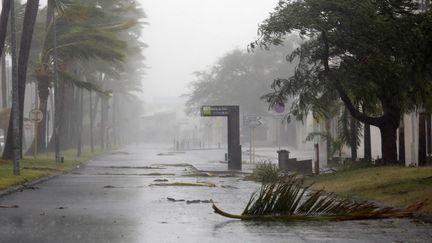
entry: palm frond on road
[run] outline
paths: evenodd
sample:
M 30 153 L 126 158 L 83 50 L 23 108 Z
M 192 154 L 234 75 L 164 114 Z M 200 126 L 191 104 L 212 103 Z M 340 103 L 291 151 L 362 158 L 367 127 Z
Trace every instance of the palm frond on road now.
M 370 202 L 357 202 L 347 199 L 341 200 L 332 194 L 328 194 L 323 190 L 319 190 L 308 194 L 309 186 L 304 186 L 304 180 L 296 175 L 291 175 L 278 182 L 263 184 L 259 191 L 253 193 L 245 209 L 241 215 L 231 214 L 223 211 L 213 204 L 213 208 L 216 213 L 229 218 L 245 220 L 263 220 L 296 221 L 319 221 L 328 220 L 332 221 L 370 219 L 389 218 L 399 218 L 412 216 L 414 212 L 418 210 L 424 206 L 425 202 L 418 203 L 402 209 L 398 209 L 389 207 L 380 207 Z

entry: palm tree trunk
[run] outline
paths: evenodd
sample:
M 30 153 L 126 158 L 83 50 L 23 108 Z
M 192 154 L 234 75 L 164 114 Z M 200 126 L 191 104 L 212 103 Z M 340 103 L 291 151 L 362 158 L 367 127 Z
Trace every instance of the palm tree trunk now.
M 5 52 L 3 52 L 1 58 L 1 80 L 2 98 L 2 108 L 7 108 L 8 104 L 8 100 L 7 83 L 7 78 L 6 71 L 7 73 L 6 64 L 6 56 Z
M 90 111 L 90 140 L 91 152 L 94 152 L 94 139 L 93 135 L 94 121 L 93 112 L 94 114 L 93 107 L 93 102 L 92 95 L 92 91 L 89 91 L 89 101 L 90 107 L 89 105 Z
M 3 0 L 1 13 L 0 20 L 0 53 L 3 53 L 4 51 L 4 47 L 7 34 L 7 28 L 10 10 L 10 5 L 11 1 L 9 0 Z
M 357 157 L 357 129 L 356 122 L 355 118 L 350 115 L 350 132 L 351 130 L 350 138 L 351 156 L 351 160 L 354 161 L 356 161 Z
M 77 119 L 78 125 L 77 134 L 78 138 L 77 145 L 77 157 L 80 157 L 82 152 L 82 138 L 83 120 L 83 95 L 84 91 L 83 90 L 79 90 L 79 110 Z
M 404 122 L 402 117 L 399 128 L 399 161 L 404 164 L 405 164 L 405 139 L 404 126 Z
M 370 125 L 368 124 L 364 124 L 364 158 L 366 161 L 370 161 L 372 160 L 371 147 L 371 140 Z
M 432 122 L 431 115 L 432 114 L 428 113 L 426 115 L 426 127 L 427 145 L 427 156 L 430 157 L 432 153 L 432 132 L 431 128 Z
M 101 108 L 100 133 L 100 144 L 102 149 L 105 149 L 106 147 L 106 128 L 107 124 L 106 123 L 107 119 L 108 101 L 105 97 L 101 97 Z
M 43 118 L 41 122 L 37 124 L 37 133 L 38 135 L 33 141 L 27 152 L 28 155 L 33 153 L 36 144 L 34 140 L 37 139 L 37 151 L 40 153 L 47 151 L 46 137 L 47 111 L 47 107 L 49 95 L 50 94 L 49 90 L 51 77 L 48 75 L 37 75 L 38 88 L 39 102 L 39 110 L 44 114 Z
M 19 105 L 18 109 L 19 117 L 19 124 L 20 144 L 22 145 L 23 131 L 24 104 L 25 94 L 26 81 L 28 62 L 35 24 L 38 11 L 39 4 L 39 0 L 30 0 L 32 1 L 27 1 L 23 23 L 23 27 L 20 44 L 20 48 L 18 62 L 18 93 Z M 12 134 L 11 130 L 13 126 L 12 125 L 12 115 L 9 123 L 8 134 L 3 155 L 3 159 L 12 159 L 13 153 Z M 21 149 L 20 153 L 22 158 L 22 147 L 20 145 Z

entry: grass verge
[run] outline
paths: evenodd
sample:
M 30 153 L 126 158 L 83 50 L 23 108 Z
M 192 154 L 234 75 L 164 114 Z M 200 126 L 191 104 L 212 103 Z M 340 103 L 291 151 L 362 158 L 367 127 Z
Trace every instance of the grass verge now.
M 6 189 L 10 187 L 14 186 L 43 177 L 62 172 L 70 171 L 81 163 L 90 159 L 95 156 L 100 155 L 107 152 L 107 150 L 96 150 L 92 152 L 88 149 L 84 149 L 80 157 L 76 157 L 76 150 L 72 150 L 62 151 L 60 155 L 64 157 L 64 163 L 57 163 L 55 162 L 53 153 L 47 153 L 38 155 L 37 159 L 31 156 L 26 156 L 20 161 L 21 175 L 19 176 L 14 176 L 12 162 L 8 161 L 0 160 L 0 190 Z
M 420 211 L 428 214 L 432 214 L 432 167 L 417 168 L 395 167 L 379 167 L 361 168 L 339 171 L 333 174 L 328 174 L 310 178 L 310 181 L 314 183 L 313 189 L 324 189 L 329 192 L 334 192 L 341 196 L 352 197 L 358 197 L 382 202 L 386 204 L 398 207 L 403 207 L 420 201 L 427 200 L 427 205 Z

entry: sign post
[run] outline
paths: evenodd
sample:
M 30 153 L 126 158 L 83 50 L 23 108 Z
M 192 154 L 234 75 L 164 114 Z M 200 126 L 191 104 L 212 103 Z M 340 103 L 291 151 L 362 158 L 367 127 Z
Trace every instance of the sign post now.
M 32 109 L 29 114 L 29 119 L 33 122 L 34 122 L 35 145 L 34 146 L 34 157 L 37 158 L 38 137 L 38 123 L 40 123 L 43 119 L 43 114 L 41 110 L 37 109 Z
M 240 131 L 239 106 L 231 106 L 201 106 L 201 116 L 205 117 L 220 116 L 226 116 L 228 121 L 228 170 L 242 170 L 241 159 Z
M 249 152 L 250 150 L 250 163 L 255 163 L 255 128 L 263 124 L 262 123 L 261 120 L 260 122 L 261 117 L 253 115 L 245 115 L 243 118 L 243 123 L 245 126 L 249 126 L 250 130 L 250 147 Z

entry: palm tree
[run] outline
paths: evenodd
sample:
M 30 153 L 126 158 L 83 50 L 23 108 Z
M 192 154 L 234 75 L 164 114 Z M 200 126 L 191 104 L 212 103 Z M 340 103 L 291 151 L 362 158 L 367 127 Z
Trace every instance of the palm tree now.
M 18 67 L 18 100 L 19 107 L 17 107 L 19 116 L 19 139 L 21 145 L 22 143 L 22 129 L 23 123 L 24 101 L 25 90 L 27 73 L 28 62 L 30 54 L 30 50 L 32 41 L 34 28 L 36 21 L 37 11 L 38 13 L 39 0 L 32 0 L 27 2 L 24 16 L 23 25 L 23 29 L 21 35 L 20 48 L 19 52 Z M 13 137 L 12 129 L 13 117 L 11 116 L 9 124 L 8 133 L 3 154 L 3 159 L 13 159 Z M 21 157 L 22 155 L 22 151 L 20 151 Z
M 57 46 L 59 66 L 58 69 L 60 80 L 63 84 L 69 83 L 79 87 L 101 91 L 99 87 L 93 83 L 81 81 L 79 78 L 74 76 L 71 71 L 71 66 L 74 61 L 79 60 L 88 60 L 96 58 L 112 63 L 116 64 L 120 62 L 124 59 L 124 50 L 127 46 L 123 41 L 119 39 L 116 33 L 117 29 L 110 26 L 102 25 L 104 19 L 110 17 L 104 12 L 95 6 L 84 6 L 75 4 L 71 4 L 65 8 L 61 14 L 57 16 L 57 33 L 58 37 Z M 39 108 L 45 115 L 47 110 L 47 104 L 54 72 L 53 63 L 54 46 L 52 41 L 54 32 L 52 23 L 48 27 L 39 60 L 34 71 L 38 83 L 39 99 Z M 44 141 L 45 127 L 44 119 L 38 126 L 39 141 Z M 41 143 L 38 150 L 43 151 L 46 149 L 45 144 Z

